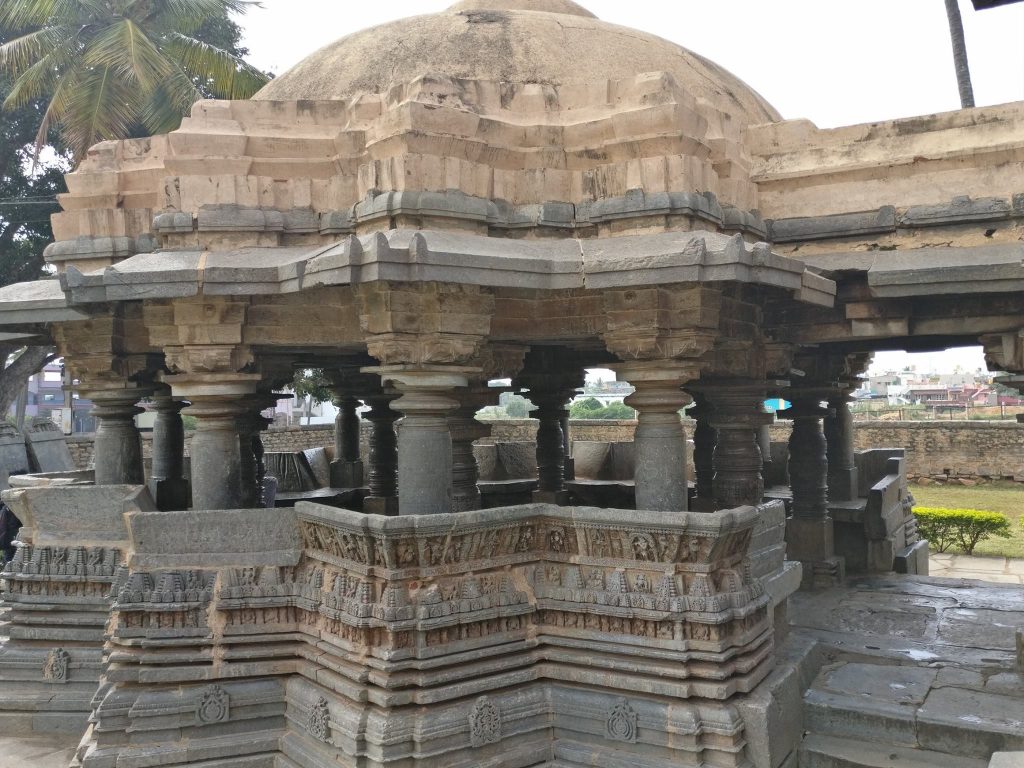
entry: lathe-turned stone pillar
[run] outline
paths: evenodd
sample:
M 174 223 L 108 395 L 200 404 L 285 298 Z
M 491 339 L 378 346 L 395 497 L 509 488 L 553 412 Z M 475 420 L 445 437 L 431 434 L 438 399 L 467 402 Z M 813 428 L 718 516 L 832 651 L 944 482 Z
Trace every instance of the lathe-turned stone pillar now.
M 848 501 L 858 497 L 858 473 L 855 460 L 854 427 L 853 417 L 849 405 L 849 396 L 852 389 L 845 389 L 834 391 L 828 397 L 829 411 L 824 420 L 824 432 L 827 443 L 828 471 L 828 490 L 830 501 Z
M 448 417 L 452 443 L 453 463 L 452 473 L 453 489 L 452 509 L 457 512 L 481 509 L 481 498 L 478 486 L 479 470 L 473 449 L 474 441 L 490 435 L 490 427 L 478 421 L 475 416 L 481 408 L 497 404 L 501 389 L 488 387 L 485 381 L 454 392 L 460 406 Z
M 716 509 L 729 509 L 745 505 L 757 505 L 762 502 L 764 490 L 763 475 L 763 460 L 758 440 L 758 432 L 761 426 L 769 422 L 772 416 L 763 409 L 768 384 L 764 381 L 740 380 L 724 380 L 709 384 L 701 382 L 701 390 L 710 401 L 712 409 L 711 424 L 717 431 L 718 436 L 712 459 L 714 472 L 713 491 Z
M 93 402 L 92 413 L 97 419 L 94 448 L 95 481 L 97 485 L 143 485 L 145 481 L 141 436 L 135 422 L 135 416 L 144 411 L 137 403 L 152 393 L 152 389 L 139 387 L 129 382 L 104 388 L 83 387 L 83 395 Z
M 336 399 L 335 403 L 339 410 L 335 421 L 335 458 L 331 465 L 331 484 L 335 487 L 361 487 L 363 483 L 363 463 L 360 457 L 360 447 L 359 443 L 361 422 L 358 413 L 360 401 L 350 393 Z
M 152 463 L 150 481 L 150 490 L 158 508 L 162 511 L 179 511 L 188 509 L 190 498 L 189 484 L 184 475 L 184 444 L 185 432 L 181 411 L 188 403 L 173 398 L 169 387 L 164 387 L 154 396 L 152 402 L 156 417 L 153 428 L 152 443 Z
M 452 445 L 448 422 L 449 414 L 460 405 L 454 397 L 454 389 L 469 386 L 465 373 L 439 370 L 396 370 L 383 368 L 370 370 L 380 374 L 385 381 L 391 381 L 401 393 L 401 397 L 392 403 L 392 408 L 403 414 L 398 437 L 398 490 L 400 515 L 424 515 L 452 512 Z
M 625 403 L 637 411 L 637 426 L 634 439 L 635 468 L 634 477 L 637 509 L 655 511 L 685 511 L 688 507 L 688 496 L 686 438 L 679 411 L 691 402 L 691 397 L 680 389 L 681 385 L 698 375 L 698 370 L 664 361 L 621 363 L 613 367 L 619 376 L 634 386 L 635 392 L 625 399 Z
M 794 421 L 789 444 L 789 471 L 792 494 L 792 515 L 786 523 L 787 558 L 804 563 L 804 583 L 808 586 L 829 586 L 841 580 L 843 575 L 842 559 L 835 557 L 833 524 L 828 508 L 828 480 L 827 445 L 822 426 L 822 420 L 829 412 L 822 405 L 822 399 L 828 395 L 826 390 L 791 390 L 788 398 L 793 406 L 782 414 Z
M 516 386 L 528 389 L 527 397 L 536 407 L 530 414 L 538 420 L 536 452 L 538 471 L 538 488 L 534 495 L 534 501 L 540 503 L 567 504 L 569 499 L 565 484 L 566 478 L 565 462 L 567 441 L 564 429 L 566 404 L 571 400 L 577 389 L 584 383 L 582 370 L 567 370 L 564 361 L 559 361 L 556 350 L 533 350 L 526 358 L 525 370 L 515 380 Z
M 370 514 L 387 515 L 398 515 L 398 491 L 397 470 L 398 460 L 395 424 L 400 415 L 390 407 L 391 403 L 400 397 L 399 392 L 389 389 L 366 395 L 365 400 L 370 409 L 366 417 L 371 423 L 369 442 L 368 470 L 367 477 L 368 494 L 364 501 L 364 511 Z
M 192 506 L 196 509 L 240 509 L 253 502 L 254 473 L 242 464 L 256 461 L 251 452 L 242 453 L 242 434 L 252 435 L 251 413 L 253 406 L 252 398 L 262 378 L 256 374 L 195 374 L 168 377 L 164 380 L 171 384 L 174 396 L 190 401 L 186 412 L 197 419 L 197 427 L 190 444 L 192 488 Z
M 693 506 L 694 511 L 712 511 L 714 507 L 714 473 L 713 456 L 718 437 L 717 430 L 710 424 L 712 409 L 706 396 L 698 392 L 694 397 L 696 405 L 686 413 L 695 420 L 693 438 L 693 460 L 695 475 L 695 486 L 696 496 Z

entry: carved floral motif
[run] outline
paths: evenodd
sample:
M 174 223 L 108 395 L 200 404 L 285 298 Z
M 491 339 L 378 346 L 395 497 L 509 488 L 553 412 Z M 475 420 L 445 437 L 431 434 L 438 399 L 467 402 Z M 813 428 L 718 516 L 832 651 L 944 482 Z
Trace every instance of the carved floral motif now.
M 324 743 L 330 743 L 331 739 L 328 702 L 325 698 L 319 697 L 311 706 L 308 713 L 306 722 L 307 730 L 312 737 Z
M 70 654 L 62 648 L 57 648 L 50 651 L 44 664 L 43 673 L 45 679 L 53 683 L 63 684 L 68 682 L 70 658 Z
M 637 743 L 637 715 L 625 698 L 620 698 L 609 711 L 606 720 L 606 737 L 611 740 L 629 743 Z
M 215 724 L 228 721 L 230 717 L 230 697 L 219 685 L 213 685 L 203 689 L 197 702 L 195 713 L 197 723 L 202 726 Z
M 501 738 L 501 730 L 502 726 L 500 712 L 487 696 L 478 698 L 469 716 L 470 734 L 470 739 L 472 747 L 481 747 L 488 744 L 500 742 Z

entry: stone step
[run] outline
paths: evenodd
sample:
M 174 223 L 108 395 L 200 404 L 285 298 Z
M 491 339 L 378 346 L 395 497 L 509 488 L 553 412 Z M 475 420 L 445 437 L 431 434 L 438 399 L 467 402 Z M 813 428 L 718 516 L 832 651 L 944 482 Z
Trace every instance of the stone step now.
M 864 739 L 854 739 L 811 733 L 804 738 L 800 748 L 799 763 L 800 768 L 987 768 L 988 760 L 970 758 L 915 748 L 874 743 Z
M 870 664 L 852 662 L 837 664 L 822 670 L 804 697 L 805 729 L 812 733 L 868 743 L 926 749 L 967 759 L 988 759 L 994 752 L 1024 749 L 1024 733 L 1019 726 L 1024 720 L 1024 703 L 1019 694 L 1020 676 L 1013 673 L 992 676 L 985 682 L 979 673 L 968 670 Z

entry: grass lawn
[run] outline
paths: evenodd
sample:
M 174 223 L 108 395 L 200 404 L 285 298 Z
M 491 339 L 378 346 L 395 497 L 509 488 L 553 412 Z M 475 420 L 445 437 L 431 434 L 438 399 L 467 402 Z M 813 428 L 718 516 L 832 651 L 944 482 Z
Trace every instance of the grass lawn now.
M 993 483 L 985 485 L 970 487 L 955 485 L 948 486 L 938 485 L 927 486 L 911 485 L 911 491 L 918 506 L 949 508 L 965 508 L 1001 512 L 1011 518 L 1011 539 L 994 538 L 979 543 L 973 554 L 982 555 L 1024 558 L 1024 530 L 1019 522 L 1024 516 L 1024 484 L 1006 483 Z

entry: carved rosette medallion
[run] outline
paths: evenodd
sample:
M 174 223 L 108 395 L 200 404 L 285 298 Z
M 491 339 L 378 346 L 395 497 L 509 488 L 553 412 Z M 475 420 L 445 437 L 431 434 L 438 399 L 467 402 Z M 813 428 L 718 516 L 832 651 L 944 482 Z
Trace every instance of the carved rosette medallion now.
M 328 701 L 324 698 L 320 697 L 311 706 L 308 713 L 306 725 L 308 733 L 314 738 L 325 743 L 330 743 L 331 738 Z
M 61 648 L 57 648 L 50 651 L 44 664 L 43 671 L 44 678 L 48 681 L 54 683 L 63 684 L 68 682 L 68 675 L 70 659 L 68 652 Z
M 606 737 L 611 740 L 629 743 L 637 743 L 637 715 L 625 698 L 618 700 L 609 711 L 606 722 Z
M 230 702 L 229 695 L 219 685 L 213 685 L 204 689 L 196 705 L 196 720 L 199 725 L 210 725 L 228 721 L 230 715 Z
M 476 747 L 481 747 L 485 745 L 499 742 L 501 738 L 501 717 L 498 708 L 485 696 L 478 699 L 469 715 L 470 734 L 471 746 Z

